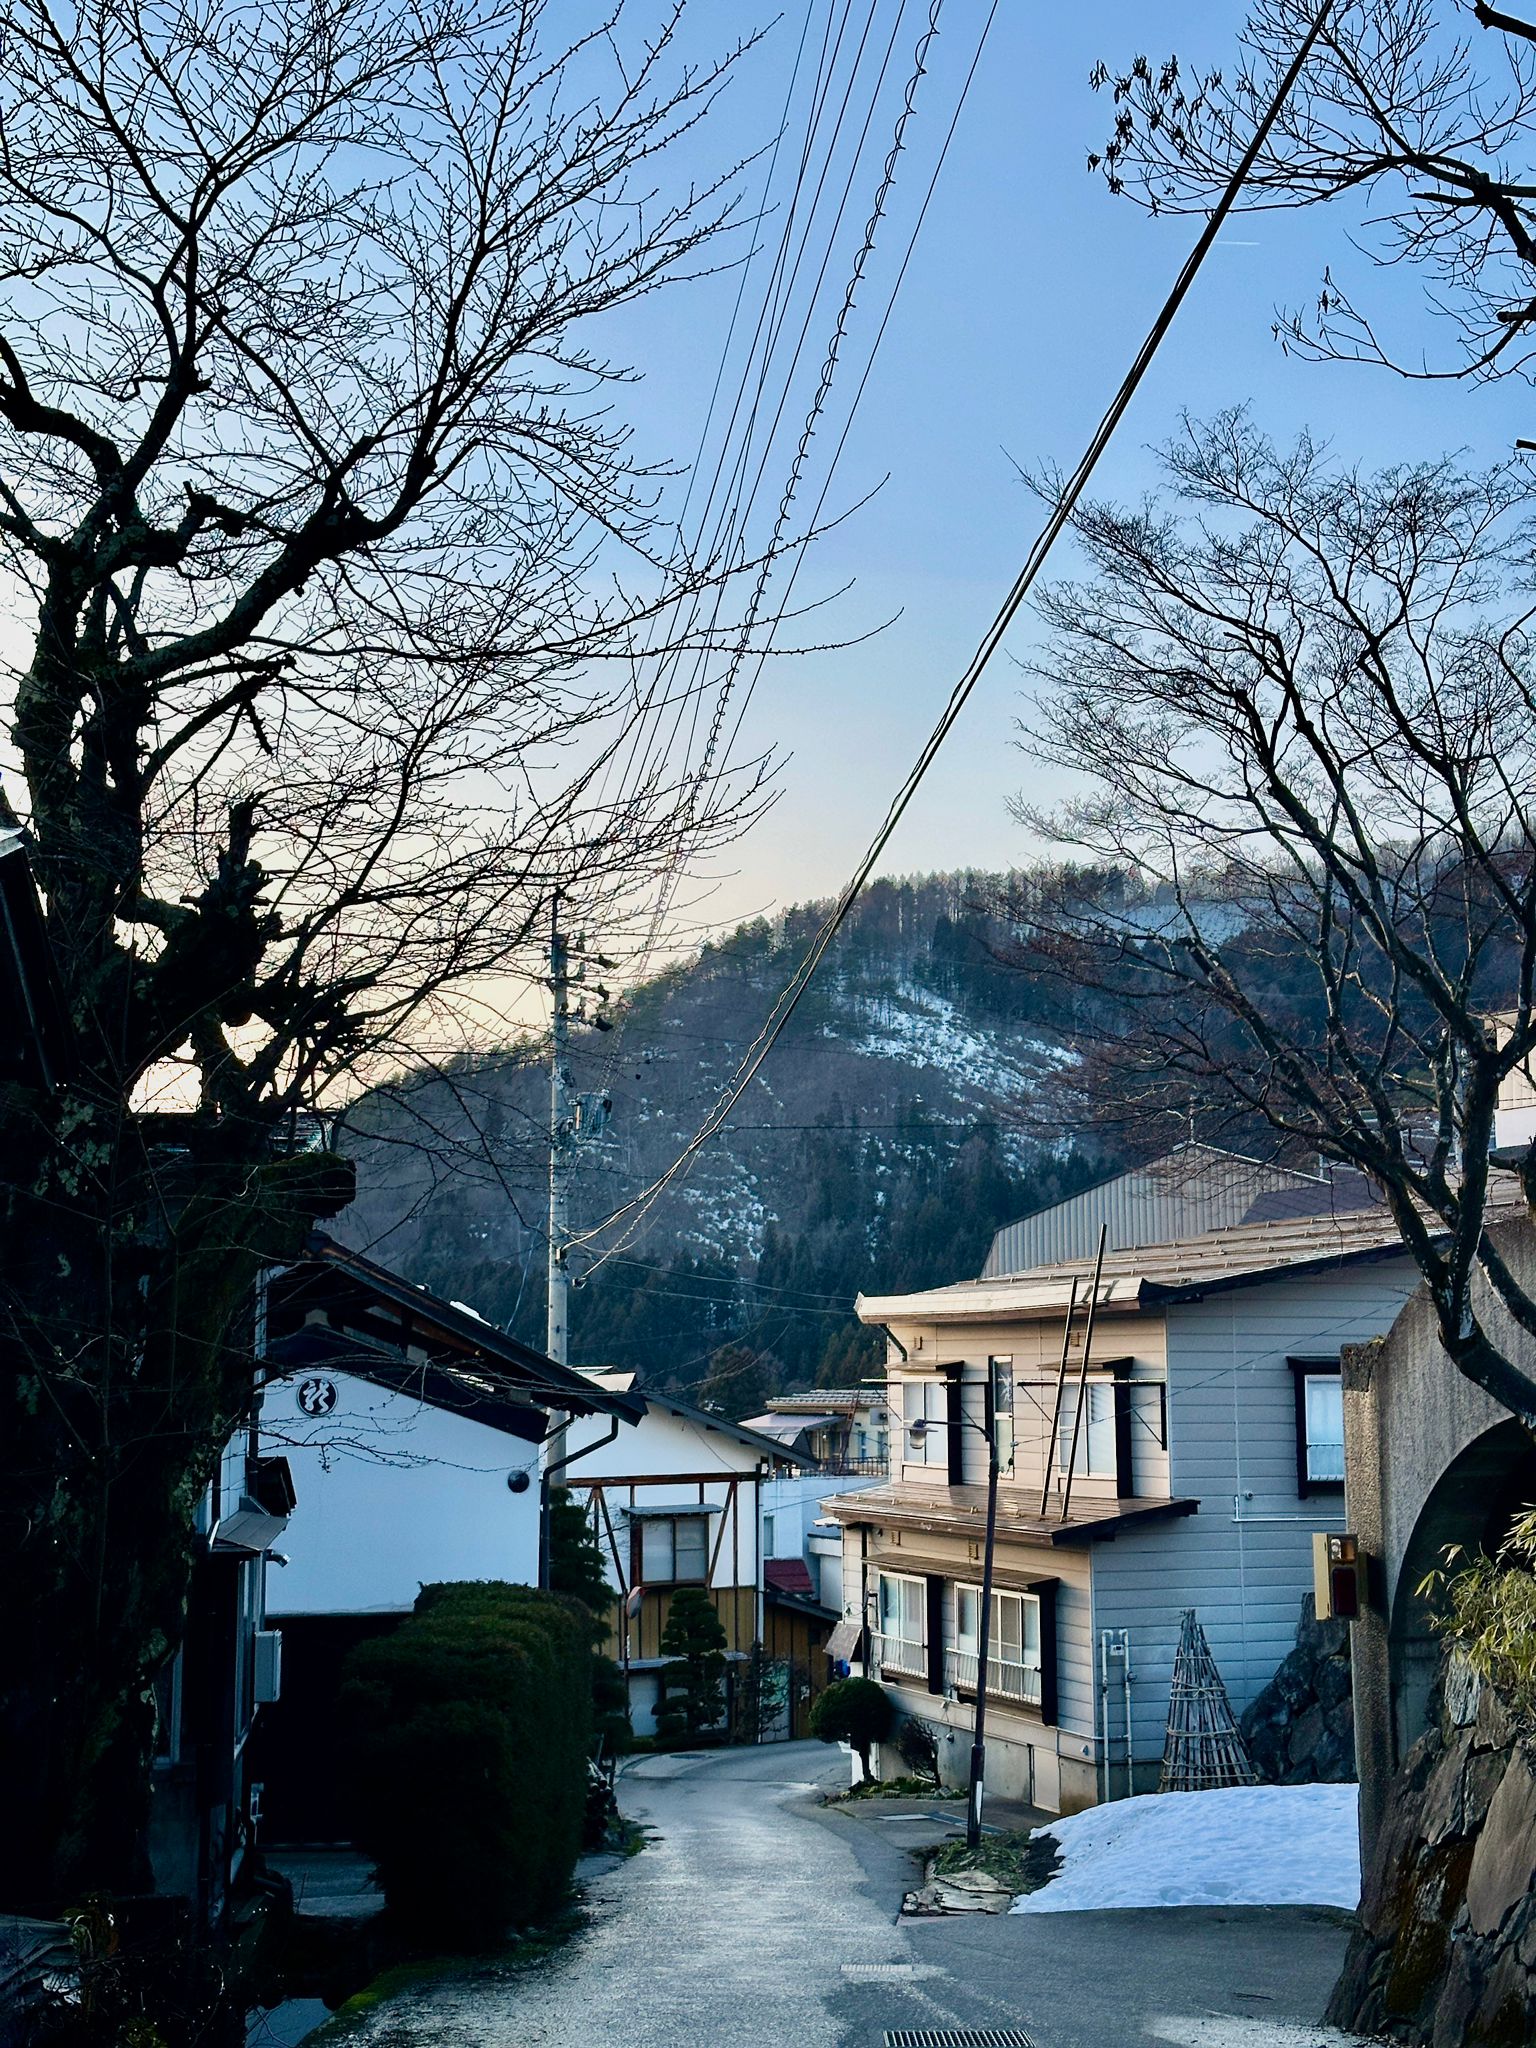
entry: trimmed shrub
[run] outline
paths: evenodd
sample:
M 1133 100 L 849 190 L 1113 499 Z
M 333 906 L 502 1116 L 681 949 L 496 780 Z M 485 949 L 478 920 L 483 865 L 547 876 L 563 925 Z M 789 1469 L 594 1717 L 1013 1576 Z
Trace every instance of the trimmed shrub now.
M 657 1736 L 662 1741 L 696 1737 L 719 1726 L 725 1715 L 724 1682 L 727 1636 L 708 1594 L 698 1587 L 683 1587 L 674 1592 L 659 1648 L 671 1659 L 661 1671 L 662 1699 L 657 1718 Z
M 390 1635 L 360 1644 L 349 1659 L 341 1703 L 353 1737 L 354 1838 L 376 1861 L 388 1908 L 412 1940 L 447 1948 L 477 1948 L 557 1905 L 567 1889 L 581 1841 L 592 1725 L 592 1660 L 589 1616 L 577 1603 L 525 1587 L 487 1582 L 424 1587 L 410 1618 Z
M 870 1759 L 871 1746 L 889 1736 L 895 1715 L 894 1703 L 877 1682 L 863 1677 L 852 1677 L 829 1684 L 813 1703 L 810 1720 L 811 1734 L 824 1742 L 847 1741 L 859 1757 L 865 1782 L 873 1777 Z

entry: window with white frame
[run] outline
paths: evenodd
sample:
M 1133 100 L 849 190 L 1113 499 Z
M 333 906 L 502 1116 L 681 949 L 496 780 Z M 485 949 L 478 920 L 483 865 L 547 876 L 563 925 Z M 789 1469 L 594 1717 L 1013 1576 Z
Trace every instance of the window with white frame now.
M 1064 1479 L 1071 1468 L 1078 1477 L 1114 1478 L 1116 1474 L 1115 1388 L 1112 1383 L 1090 1381 L 1085 1389 L 1087 1398 L 1082 1425 L 1078 1434 L 1076 1464 L 1072 1467 L 1073 1434 L 1078 1402 L 1078 1387 L 1074 1384 L 1066 1389 L 1062 1405 L 1058 1454 L 1059 1470 Z
M 708 1575 L 709 1547 L 709 1518 L 704 1515 L 681 1514 L 675 1517 L 646 1517 L 641 1523 L 641 1580 L 644 1585 L 706 1582 Z
M 1003 1472 L 1012 1471 L 1014 1462 L 1014 1380 L 1012 1355 L 992 1357 L 989 1361 L 992 1393 L 993 1425 L 999 1468 Z
M 1040 1602 L 1034 1594 L 993 1590 L 987 1659 L 989 1694 L 1038 1705 L 1041 1695 Z M 981 1590 L 977 1585 L 956 1586 L 956 1641 L 950 1676 L 960 1690 L 974 1690 L 979 1679 Z
M 923 1579 L 883 1573 L 878 1574 L 879 1651 L 878 1660 L 882 1667 L 915 1676 L 926 1674 L 926 1585 Z
M 906 1381 L 903 1386 L 903 1418 L 905 1429 L 903 1456 L 905 1463 L 947 1467 L 949 1454 L 947 1420 L 947 1386 L 943 1380 Z M 911 1433 L 918 1420 L 926 1425 L 920 1437 L 914 1437 Z
M 1303 1377 L 1303 1409 L 1305 1433 L 1305 1475 L 1309 1482 L 1341 1482 L 1344 1477 L 1344 1448 L 1342 1386 L 1339 1373 L 1306 1373 Z

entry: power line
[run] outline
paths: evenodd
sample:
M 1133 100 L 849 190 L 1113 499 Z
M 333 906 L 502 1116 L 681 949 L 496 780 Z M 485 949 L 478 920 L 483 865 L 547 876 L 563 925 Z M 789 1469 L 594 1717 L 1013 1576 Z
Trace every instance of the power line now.
M 1331 12 L 1334 0 L 1323 1 L 1250 141 L 1071 476 L 1066 480 L 1021 570 L 952 691 L 949 700 L 859 864 L 715 1108 L 675 1161 L 647 1188 L 572 1243 L 584 1245 L 627 1215 L 635 1218 L 629 1233 L 607 1253 L 597 1255 L 589 1272 L 630 1241 L 644 1213 L 726 1121 L 735 1102 L 754 1079 L 800 1001 L 830 943 L 846 919 L 939 750 L 979 682 L 1082 495 L 1236 201 Z

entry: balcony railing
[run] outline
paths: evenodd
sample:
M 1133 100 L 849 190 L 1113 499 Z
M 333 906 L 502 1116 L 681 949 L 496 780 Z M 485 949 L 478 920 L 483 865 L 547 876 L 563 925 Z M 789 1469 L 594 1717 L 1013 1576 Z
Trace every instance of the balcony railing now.
M 1038 1705 L 1041 1698 L 1041 1675 L 1039 1667 L 988 1654 L 988 1692 L 990 1697 L 1013 1700 L 1025 1704 Z M 950 1686 L 957 1692 L 974 1694 L 977 1688 L 980 1657 L 975 1653 L 950 1648 L 946 1653 L 946 1668 Z
M 927 1647 L 921 1641 L 875 1632 L 872 1636 L 873 1663 L 880 1669 L 918 1678 L 927 1678 Z
M 853 1476 L 886 1477 L 889 1469 L 889 1458 L 861 1457 L 834 1452 L 817 1458 L 817 1470 L 830 1476 Z

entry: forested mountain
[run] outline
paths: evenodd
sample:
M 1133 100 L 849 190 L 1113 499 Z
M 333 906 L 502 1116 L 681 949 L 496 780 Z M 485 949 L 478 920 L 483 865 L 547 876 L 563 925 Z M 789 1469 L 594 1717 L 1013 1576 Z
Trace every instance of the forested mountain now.
M 639 1367 L 654 1384 L 710 1392 L 728 1409 L 749 1409 L 764 1390 L 857 1378 L 879 1352 L 849 1313 L 858 1290 L 926 1286 L 977 1273 L 996 1226 L 1082 1183 L 1097 1162 L 1032 1133 L 1027 1115 L 1061 1056 L 1061 991 L 994 956 L 998 933 L 978 906 L 1001 878 L 963 874 L 877 883 L 866 892 L 779 1043 L 725 1126 L 646 1215 L 638 1231 L 584 1279 L 572 1298 L 572 1356 L 579 1364 Z M 447 1070 L 414 1075 L 359 1105 L 350 1122 L 361 1188 L 344 1233 L 406 1273 L 536 1343 L 543 1337 L 547 1046 L 531 1041 Z M 577 1228 L 597 1224 L 666 1169 L 699 1126 L 789 978 L 826 907 L 812 904 L 747 926 L 633 992 L 618 1010 L 613 1032 L 575 1031 L 571 1065 L 585 1114 L 573 1192 Z

